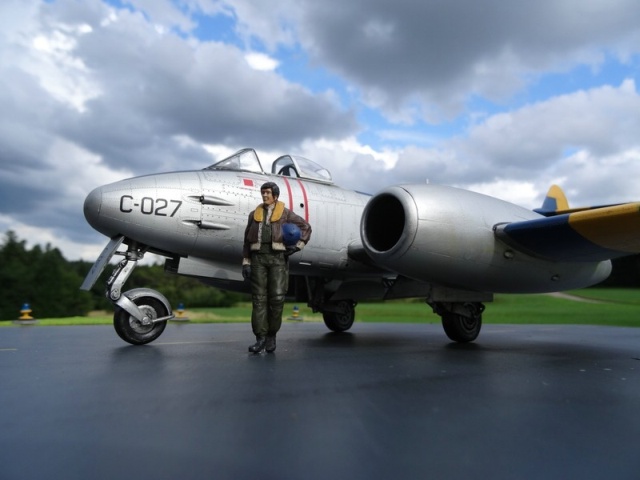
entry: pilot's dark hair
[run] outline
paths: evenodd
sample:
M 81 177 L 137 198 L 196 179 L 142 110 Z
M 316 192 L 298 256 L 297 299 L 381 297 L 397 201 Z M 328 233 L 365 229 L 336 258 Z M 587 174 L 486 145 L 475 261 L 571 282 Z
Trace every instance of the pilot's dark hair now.
M 280 194 L 280 190 L 277 184 L 273 182 L 265 182 L 260 188 L 261 191 L 267 189 L 271 189 L 273 196 L 277 198 Z

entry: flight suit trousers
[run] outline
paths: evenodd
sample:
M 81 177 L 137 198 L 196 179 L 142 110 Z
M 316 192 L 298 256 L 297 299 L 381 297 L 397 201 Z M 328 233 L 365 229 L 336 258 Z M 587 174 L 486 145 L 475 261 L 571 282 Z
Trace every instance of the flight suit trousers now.
M 275 336 L 281 326 L 285 296 L 288 289 L 288 263 L 283 252 L 273 253 L 263 253 L 253 252 L 251 259 L 251 285 L 253 309 L 252 314 L 252 329 L 256 337 Z

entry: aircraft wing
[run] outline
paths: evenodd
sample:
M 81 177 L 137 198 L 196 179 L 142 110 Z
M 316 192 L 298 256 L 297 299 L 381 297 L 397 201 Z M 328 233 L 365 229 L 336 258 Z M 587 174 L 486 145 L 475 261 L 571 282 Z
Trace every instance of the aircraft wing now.
M 620 205 L 611 206 L 525 221 L 497 225 L 494 229 L 498 238 L 515 247 L 532 255 L 556 261 L 600 261 L 632 254 L 640 252 L 640 203 L 628 203 Z

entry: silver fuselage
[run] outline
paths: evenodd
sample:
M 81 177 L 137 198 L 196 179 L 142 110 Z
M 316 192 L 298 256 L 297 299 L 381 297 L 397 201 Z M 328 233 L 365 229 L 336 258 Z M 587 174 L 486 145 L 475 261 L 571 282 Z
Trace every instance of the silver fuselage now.
M 358 262 L 351 261 L 348 255 L 349 245 L 360 245 L 359 225 L 362 211 L 370 196 L 329 185 L 296 178 L 246 172 L 200 170 L 150 175 L 128 179 L 100 187 L 91 192 L 85 203 L 85 216 L 92 227 L 107 236 L 121 235 L 147 246 L 153 251 L 168 256 L 186 258 L 185 265 L 199 263 L 199 276 L 241 281 L 242 246 L 249 213 L 262 203 L 259 186 L 268 181 L 275 181 L 281 188 L 280 200 L 290 209 L 307 220 L 313 227 L 312 240 L 304 250 L 290 258 L 290 273 L 308 276 L 327 275 L 331 277 L 370 273 L 372 269 Z
M 95 229 L 110 237 L 120 235 L 146 246 L 152 251 L 172 258 L 172 272 L 197 277 L 226 288 L 238 287 L 241 283 L 242 244 L 249 215 L 261 202 L 259 186 L 272 180 L 280 186 L 280 199 L 290 209 L 307 220 L 313 227 L 312 239 L 303 251 L 291 257 L 290 274 L 328 279 L 346 284 L 367 280 L 361 287 L 348 289 L 352 298 L 381 297 L 389 289 L 372 288 L 372 276 L 380 286 L 387 277 L 400 276 L 416 282 L 478 292 L 547 292 L 584 287 L 602 281 L 611 272 L 610 262 L 554 262 L 530 256 L 503 243 L 494 233 L 494 225 L 541 217 L 537 213 L 498 199 L 459 189 L 434 185 L 391 186 L 373 197 L 321 182 L 277 175 L 239 171 L 200 170 L 149 175 L 124 180 L 97 188 L 86 198 L 84 215 Z M 393 297 L 421 295 L 425 290 L 412 288 L 403 293 L 399 286 Z

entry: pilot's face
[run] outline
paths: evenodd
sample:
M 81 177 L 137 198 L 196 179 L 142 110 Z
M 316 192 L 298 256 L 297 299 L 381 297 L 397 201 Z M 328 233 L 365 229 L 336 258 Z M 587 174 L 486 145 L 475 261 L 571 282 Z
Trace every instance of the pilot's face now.
M 268 206 L 272 204 L 276 201 L 275 197 L 273 195 L 272 191 L 269 187 L 268 189 L 261 190 L 261 193 L 264 204 Z

